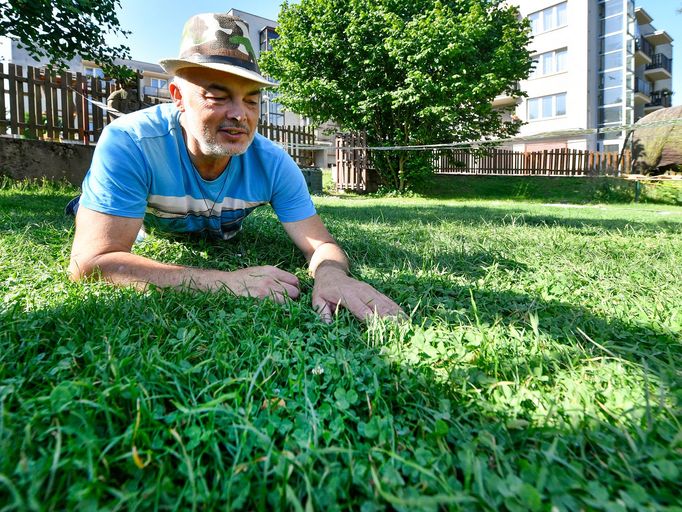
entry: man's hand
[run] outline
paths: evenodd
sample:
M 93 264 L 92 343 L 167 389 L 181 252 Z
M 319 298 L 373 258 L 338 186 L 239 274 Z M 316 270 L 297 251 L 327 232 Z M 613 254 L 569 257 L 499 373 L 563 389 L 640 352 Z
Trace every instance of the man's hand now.
M 345 254 L 328 232 L 317 214 L 301 221 L 282 224 L 292 240 L 303 253 L 309 262 L 309 269 L 315 280 L 312 298 L 312 305 L 325 322 L 330 323 L 339 307 L 344 307 L 363 322 L 373 315 L 402 317 L 406 315 L 397 304 L 371 286 L 348 276 L 348 261 Z
M 321 266 L 316 273 L 312 297 L 312 305 L 324 322 L 330 323 L 339 307 L 344 307 L 360 320 L 365 321 L 375 314 L 381 317 L 402 317 L 406 315 L 398 304 L 379 292 L 368 284 L 357 280 L 349 276 L 342 270 L 333 266 Z
M 287 298 L 297 299 L 299 295 L 299 282 L 297 276 L 273 266 L 263 266 L 259 267 L 250 267 L 227 273 L 215 285 L 224 284 L 230 291 L 236 295 L 260 298 L 271 298 L 279 303 L 283 303 Z

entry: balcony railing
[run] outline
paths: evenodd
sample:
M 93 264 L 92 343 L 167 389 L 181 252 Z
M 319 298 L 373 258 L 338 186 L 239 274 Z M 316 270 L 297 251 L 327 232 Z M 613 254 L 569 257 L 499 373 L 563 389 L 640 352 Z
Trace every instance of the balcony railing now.
M 645 104 L 645 108 L 654 107 L 663 107 L 667 108 L 672 106 L 672 96 L 668 93 L 658 92 L 654 92 L 650 94 L 651 102 L 646 105 Z
M 672 61 L 673 60 L 662 54 L 658 53 L 652 57 L 652 63 L 647 66 L 646 70 L 660 68 L 664 69 L 670 73 L 672 73 Z
M 149 86 L 143 86 L 143 92 L 144 96 L 148 96 L 153 97 L 170 99 L 170 94 L 168 88 L 161 88 Z
M 641 78 L 637 78 L 635 82 L 635 93 L 641 93 L 651 97 L 652 87 L 651 83 L 647 80 Z
M 635 41 L 636 50 L 642 52 L 648 56 L 648 57 L 653 58 L 654 54 L 654 48 L 652 44 L 648 40 L 641 36 Z

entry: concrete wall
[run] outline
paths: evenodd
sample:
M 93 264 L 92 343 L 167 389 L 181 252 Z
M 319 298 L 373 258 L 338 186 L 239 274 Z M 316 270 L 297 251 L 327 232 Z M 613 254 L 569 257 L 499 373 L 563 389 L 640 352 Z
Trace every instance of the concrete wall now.
M 6 137 L 0 137 L 0 175 L 8 176 L 14 179 L 45 179 L 57 181 L 66 181 L 79 187 L 90 165 L 95 146 L 22 139 Z
M 4 137 L 0 137 L 0 176 L 7 176 L 14 179 L 47 179 L 53 181 L 67 181 L 76 186 L 80 186 L 91 162 L 95 146 L 90 146 Z M 316 194 L 322 193 L 322 171 L 318 168 L 302 168 L 301 170 L 311 193 Z

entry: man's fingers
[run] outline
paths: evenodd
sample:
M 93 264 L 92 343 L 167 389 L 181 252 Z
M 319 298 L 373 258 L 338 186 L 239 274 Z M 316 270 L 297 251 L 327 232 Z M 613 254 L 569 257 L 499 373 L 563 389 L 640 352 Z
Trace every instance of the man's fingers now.
M 284 303 L 287 298 L 296 300 L 299 296 L 300 292 L 298 287 L 288 283 L 275 280 L 275 284 L 270 288 L 270 295 L 276 302 L 280 303 Z
M 380 317 L 402 317 L 406 316 L 400 306 L 389 298 L 365 283 L 359 283 L 355 280 L 354 287 L 343 290 L 337 290 L 338 296 L 335 294 L 331 295 L 327 294 L 322 296 L 327 303 L 338 304 L 344 307 L 358 319 L 365 322 L 369 317 L 376 315 Z
M 333 311 L 331 305 L 323 299 L 316 298 L 314 295 L 312 303 L 313 308 L 317 313 L 322 321 L 328 324 L 332 322 L 333 318 Z
M 295 275 L 272 266 L 267 266 L 263 267 L 250 267 L 233 272 L 234 278 L 234 285 L 228 286 L 234 294 L 258 298 L 271 298 L 279 303 L 285 302 L 286 298 L 297 299 L 300 295 L 298 278 Z
M 298 288 L 299 284 L 298 278 L 293 274 L 273 266 L 267 266 L 263 267 L 257 267 L 258 271 L 264 276 L 268 276 L 280 282 L 295 286 Z

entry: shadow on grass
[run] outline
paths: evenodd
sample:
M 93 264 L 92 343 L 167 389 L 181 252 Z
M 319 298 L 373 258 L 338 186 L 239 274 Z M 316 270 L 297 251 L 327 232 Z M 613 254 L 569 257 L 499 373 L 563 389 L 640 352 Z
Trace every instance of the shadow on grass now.
M 31 235 L 30 227 L 39 225 L 44 226 L 48 224 L 56 228 L 70 228 L 73 224 L 73 218 L 64 215 L 64 208 L 72 196 L 68 194 L 43 194 L 27 192 L 17 193 L 6 193 L 0 190 L 0 230 L 4 233 L 25 233 Z
M 561 299 L 572 292 L 560 280 L 548 283 L 547 298 L 508 291 L 493 291 L 482 288 L 476 283 L 487 275 L 489 266 L 512 274 L 528 272 L 528 265 L 513 259 L 487 251 L 444 251 L 433 257 L 377 240 L 373 234 L 354 227 L 352 232 L 361 240 L 369 240 L 382 257 L 381 262 L 374 262 L 368 256 L 366 263 L 370 268 L 393 261 L 393 268 L 386 268 L 386 272 L 394 271 L 390 279 L 369 282 L 401 304 L 408 311 L 417 308 L 415 321 L 456 325 L 473 320 L 475 315 L 482 324 L 503 326 L 507 330 L 512 326 L 528 328 L 531 314 L 538 317 L 539 327 L 546 335 L 560 343 L 580 344 L 596 355 L 619 357 L 638 365 L 651 356 L 646 368 L 667 382 L 671 379 L 669 363 L 657 358 L 663 353 L 682 358 L 682 346 L 674 333 L 659 326 L 642 323 L 631 317 L 626 320 L 606 319 L 585 308 Z M 227 244 L 209 239 L 198 239 L 194 248 L 204 256 L 199 261 L 195 252 L 182 254 L 174 263 L 200 266 L 217 267 L 230 270 L 248 265 L 267 265 L 278 263 L 284 270 L 296 272 L 305 267 L 305 260 L 289 240 L 274 218 L 251 219 L 237 239 Z M 525 369 L 518 370 L 521 379 L 535 366 L 527 360 Z M 303 275 L 301 283 L 309 293 L 312 282 Z M 344 222 L 342 213 L 334 211 L 335 221 Z M 472 285 L 456 285 L 452 278 L 461 280 Z M 352 215 L 349 219 L 362 220 L 362 216 Z M 349 243 L 351 255 L 355 244 Z M 384 214 L 382 221 L 391 224 Z
M 326 204 L 317 208 L 322 217 L 328 216 L 338 223 L 355 223 L 378 222 L 391 226 L 398 226 L 406 222 L 417 222 L 436 225 L 445 222 L 455 222 L 465 225 L 504 226 L 516 225 L 520 226 L 563 227 L 584 230 L 588 228 L 595 228 L 606 231 L 620 231 L 631 229 L 654 232 L 662 232 L 679 233 L 682 229 L 682 214 L 678 223 L 662 215 L 659 220 L 635 221 L 617 219 L 567 218 L 549 213 L 538 215 L 519 207 L 513 208 L 507 205 L 499 209 L 493 207 L 469 205 L 392 205 L 388 206 L 378 205 L 364 207 L 355 205 L 351 208 L 343 205 L 338 206 Z M 580 210 L 571 210 L 573 215 L 578 216 Z M 551 207 L 547 207 L 549 212 Z
M 421 186 L 416 190 L 425 197 L 441 199 L 468 200 L 514 200 L 538 202 L 563 202 L 575 204 L 603 203 L 618 204 L 640 202 L 665 205 L 682 205 L 682 187 L 674 186 L 660 187 L 664 183 L 640 182 L 639 189 L 635 181 L 611 177 L 557 177 L 477 176 L 435 175 L 431 183 Z
M 189 508 L 280 509 L 304 507 L 307 499 L 318 508 L 452 508 L 529 510 L 556 507 L 562 510 L 612 508 L 625 499 L 644 506 L 676 503 L 676 425 L 665 403 L 681 385 L 676 365 L 682 354 L 677 335 L 658 325 L 601 317 L 564 299 L 454 285 L 450 278 L 401 271 L 388 283 L 374 283 L 408 309 L 419 304 L 414 324 L 405 330 L 362 328 L 345 313 L 331 326 L 320 324 L 310 306 L 309 281 L 300 301 L 282 306 L 217 294 L 152 291 L 146 294 L 94 285 L 66 285 L 65 296 L 52 307 L 27 312 L 21 304 L 0 304 L 0 399 L 4 425 L 0 433 L 0 502 L 11 503 L 12 497 L 58 509 L 76 508 L 87 502 L 93 508 Z M 324 208 L 320 211 L 351 227 L 359 241 L 368 239 L 393 262 L 410 261 L 417 269 L 437 263 L 453 275 L 473 282 L 483 275 L 483 266 L 496 265 L 515 273 L 527 270 L 521 262 L 484 251 L 439 254 L 440 262 L 381 240 L 354 224 L 378 218 L 388 229 L 417 214 L 424 223 L 462 217 L 464 223 L 506 225 L 510 217 L 491 208 L 428 207 L 415 213 L 389 208 Z M 176 263 L 230 268 L 280 262 L 285 270 L 298 271 L 304 262 L 273 217 L 258 214 L 235 242 L 192 241 L 191 250 L 173 256 Z M 514 396 L 514 389 L 536 380 L 541 399 L 552 403 L 551 386 L 560 387 L 569 373 L 604 389 L 575 398 L 585 409 L 560 411 L 563 421 L 547 427 L 537 420 L 538 396 Z M 619 407 L 623 416 L 598 415 L 598 401 L 621 393 L 618 368 L 600 380 L 589 373 L 593 364 L 621 366 L 621 359 L 644 378 L 631 384 L 633 397 L 657 386 L 660 397 Z M 595 223 L 586 225 L 600 229 L 624 229 L 624 225 Z M 551 221 L 563 227 L 565 218 Z
M 445 378 L 432 368 L 428 347 L 415 348 L 417 360 L 383 356 L 382 345 L 368 344 L 367 333 L 345 315 L 329 326 L 319 323 L 309 305 L 309 289 L 300 302 L 279 305 L 217 294 L 99 289 L 74 285 L 62 305 L 41 310 L 0 309 L 0 318 L 7 327 L 0 336 L 0 396 L 5 420 L 0 442 L 3 453 L 0 475 L 12 475 L 0 485 L 0 498 L 9 504 L 13 495 L 57 508 L 70 508 L 86 502 L 99 507 L 142 506 L 152 500 L 163 507 L 216 506 L 256 509 L 283 508 L 312 499 L 314 504 L 357 508 L 368 502 L 417 509 L 426 503 L 487 509 L 556 507 L 567 510 L 620 500 L 624 491 L 659 504 L 674 503 L 675 482 L 652 471 L 675 425 L 671 422 L 657 423 L 657 410 L 642 422 L 625 416 L 605 422 L 579 410 L 561 426 L 537 426 L 533 421 L 534 403 L 528 398 L 499 400 L 498 384 L 537 378 L 561 379 L 558 370 L 580 371 L 580 363 L 568 353 L 541 352 L 529 358 L 500 340 L 495 352 L 480 349 L 486 339 L 451 339 L 450 344 L 478 354 L 473 358 L 443 352 L 435 363 L 449 368 Z M 657 357 L 679 360 L 679 343 L 667 333 L 598 317 L 561 301 L 544 301 L 521 294 L 473 290 L 475 311 L 465 287 L 439 294 L 440 282 L 416 277 L 415 287 L 432 289 L 428 307 L 445 304 L 439 314 L 444 322 L 477 317 L 480 324 L 523 323 L 531 311 L 539 316 L 539 333 L 575 349 L 568 338 L 578 327 L 615 356 L 646 365 L 652 379 L 669 382 Z M 410 347 L 423 329 L 413 326 L 398 343 Z M 584 364 L 604 356 L 603 348 L 587 346 Z M 616 344 L 610 336 L 621 333 Z

